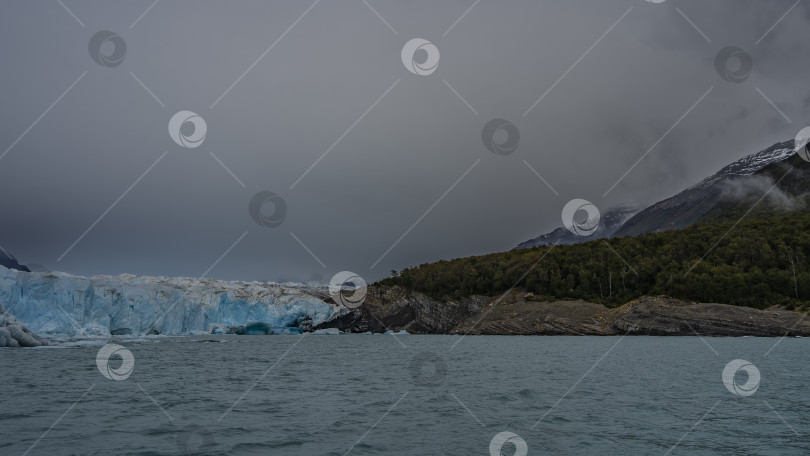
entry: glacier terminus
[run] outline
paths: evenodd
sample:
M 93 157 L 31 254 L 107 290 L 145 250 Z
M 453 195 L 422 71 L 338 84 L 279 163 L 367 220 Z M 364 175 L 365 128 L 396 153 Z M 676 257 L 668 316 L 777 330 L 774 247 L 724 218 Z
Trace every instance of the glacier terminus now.
M 295 334 L 327 322 L 348 312 L 346 308 L 333 304 L 325 288 L 295 283 L 237 282 L 208 279 L 148 277 L 130 275 L 82 277 L 60 272 L 25 272 L 0 266 L 0 299 L 7 311 L 35 332 L 47 336 L 170 335 L 216 333 L 257 330 L 267 334 Z

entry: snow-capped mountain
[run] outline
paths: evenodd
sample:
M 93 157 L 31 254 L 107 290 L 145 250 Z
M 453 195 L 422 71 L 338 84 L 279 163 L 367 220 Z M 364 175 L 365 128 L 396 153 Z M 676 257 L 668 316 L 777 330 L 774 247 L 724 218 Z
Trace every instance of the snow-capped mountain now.
M 671 197 L 651 205 L 628 220 L 615 232 L 613 236 L 630 236 L 669 229 L 683 228 L 691 224 L 713 209 L 722 201 L 725 187 L 735 181 L 751 176 L 770 165 L 785 161 L 795 154 L 794 140 L 775 144 L 762 151 L 747 156 L 728 165 L 699 183 L 682 191 Z
M 692 189 L 708 187 L 722 180 L 751 175 L 771 164 L 783 161 L 795 154 L 794 147 L 794 140 L 778 143 L 766 149 L 742 158 L 724 167 L 720 170 L 689 189 L 685 190 L 680 193 L 685 193 Z
M 574 235 L 562 226 L 553 231 L 521 243 L 515 248 L 528 248 L 540 245 L 563 244 L 574 244 L 597 239 L 621 236 L 632 236 L 661 230 L 683 228 L 698 220 L 718 205 L 723 199 L 728 184 L 753 175 L 772 164 L 783 162 L 795 155 L 793 140 L 775 144 L 767 149 L 744 157 L 724 167 L 711 176 L 671 197 L 643 209 L 627 207 L 611 210 L 602 215 L 600 226 L 594 235 L 586 237 Z
M 231 282 L 211 279 L 144 277 L 129 275 L 83 277 L 62 273 L 25 272 L 0 267 L 0 300 L 9 312 L 33 331 L 42 335 L 67 335 L 71 336 L 102 335 L 190 334 L 216 331 L 256 324 L 282 332 L 286 329 L 325 323 L 346 313 L 347 309 L 330 303 L 326 290 L 290 283 Z
M 529 248 L 542 245 L 569 245 L 596 239 L 610 238 L 626 221 L 642 209 L 635 207 L 620 207 L 608 211 L 601 215 L 599 225 L 595 233 L 587 237 L 580 236 L 573 233 L 564 227 L 558 228 L 550 232 L 518 244 L 517 249 L 525 248 Z

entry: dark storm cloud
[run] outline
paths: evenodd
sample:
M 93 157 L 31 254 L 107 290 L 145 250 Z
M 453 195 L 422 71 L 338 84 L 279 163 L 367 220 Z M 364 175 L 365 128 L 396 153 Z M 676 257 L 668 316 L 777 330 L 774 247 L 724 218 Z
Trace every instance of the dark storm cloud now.
M 162 1 L 141 17 L 152 2 L 64 1 L 70 13 L 57 3 L 14 1 L 0 5 L 0 88 L 0 154 L 14 144 L 0 161 L 1 245 L 22 260 L 80 274 L 113 273 L 196 276 L 204 274 L 227 279 L 308 279 L 350 269 L 373 281 L 393 269 L 434 260 L 509 249 L 519 242 L 560 225 L 560 210 L 572 198 L 586 198 L 603 209 L 629 202 L 650 203 L 673 194 L 741 156 L 790 138 L 807 123 L 809 52 L 806 36 L 810 10 L 801 3 L 769 31 L 795 1 L 628 1 L 480 2 L 458 21 L 473 1 L 369 1 L 376 13 L 360 1 L 320 2 L 304 15 L 311 2 L 215 1 Z M 401 63 L 402 45 L 416 37 L 431 41 L 440 51 L 440 62 L 434 74 L 417 76 Z M 182 109 L 201 115 L 208 131 L 199 148 L 182 148 L 168 135 L 169 118 Z M 754 68 L 744 83 L 725 82 L 715 71 L 715 55 L 726 46 L 738 46 L 753 56 Z M 495 117 L 510 121 L 520 131 L 520 144 L 512 155 L 491 154 L 480 139 L 483 127 Z M 278 227 L 259 226 L 249 211 L 251 198 L 264 190 L 280 195 L 287 204 L 286 216 Z M 99 66 L 87 51 L 92 36 L 103 29 L 119 35 L 127 45 L 123 63 Z M 646 152 L 650 152 L 604 197 L 605 192 Z M 524 159 L 560 194 L 556 196 L 525 164 Z M 15 144 L 17 140 L 61 94 L 66 94 Z M 694 104 L 693 108 L 666 137 L 662 137 Z

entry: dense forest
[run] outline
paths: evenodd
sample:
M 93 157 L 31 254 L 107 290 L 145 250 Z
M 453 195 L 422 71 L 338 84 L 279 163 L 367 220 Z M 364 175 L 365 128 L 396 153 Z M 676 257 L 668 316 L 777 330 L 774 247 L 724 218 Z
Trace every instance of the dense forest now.
M 802 212 L 776 214 L 771 211 L 755 212 L 739 221 L 744 212 L 727 212 L 709 223 L 699 222 L 684 229 L 627 237 L 599 240 L 568 246 L 544 246 L 427 264 L 392 272 L 392 276 L 380 282 L 385 285 L 397 285 L 441 299 L 464 295 L 497 295 L 515 286 L 550 300 L 579 299 L 616 306 L 644 295 L 667 295 L 691 301 L 724 303 L 759 308 L 777 304 L 807 310 L 810 300 L 810 213 Z

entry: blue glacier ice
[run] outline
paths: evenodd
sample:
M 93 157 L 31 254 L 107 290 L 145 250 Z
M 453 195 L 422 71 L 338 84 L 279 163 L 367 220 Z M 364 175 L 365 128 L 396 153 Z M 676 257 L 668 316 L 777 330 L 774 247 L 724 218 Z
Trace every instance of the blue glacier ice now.
M 82 277 L 60 272 L 22 272 L 0 266 L 0 301 L 10 313 L 36 333 L 43 335 L 89 336 L 161 334 L 170 335 L 227 332 L 228 327 L 269 327 L 268 334 L 295 334 L 300 323 L 316 326 L 346 313 L 348 309 L 325 302 L 327 292 L 319 288 L 294 283 L 233 282 L 210 279 L 147 277 L 130 275 Z

